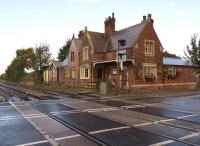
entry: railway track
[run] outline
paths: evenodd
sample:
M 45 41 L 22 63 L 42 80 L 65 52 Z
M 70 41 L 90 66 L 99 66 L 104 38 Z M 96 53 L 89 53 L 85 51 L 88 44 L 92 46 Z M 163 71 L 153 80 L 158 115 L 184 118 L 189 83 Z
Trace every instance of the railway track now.
M 39 108 L 34 104 L 30 102 L 28 102 L 31 106 L 43 113 L 45 113 L 45 114 L 59 122 L 73 130 L 79 133 L 85 137 L 86 137 L 92 141 L 100 145 L 110 145 L 106 143 L 101 139 L 97 138 L 96 137 L 81 129 L 76 127 L 72 124 L 70 124 L 61 118 L 58 117 L 53 114 L 49 113 L 45 111 L 40 108 Z M 23 92 L 25 91 L 20 91 L 20 90 L 14 87 L 2 85 L 2 86 L 6 87 L 7 91 L 14 96 L 16 93 L 17 95 L 16 97 L 20 99 L 21 100 L 27 99 L 23 96 L 28 96 L 29 98 L 31 96 L 37 100 L 47 100 L 46 98 L 33 95 L 32 95 L 29 93 Z M 178 142 L 180 142 L 184 144 L 191 145 L 197 145 L 195 144 L 181 140 L 182 139 L 177 139 L 172 137 L 164 136 L 166 135 L 161 135 L 161 134 L 149 131 L 144 131 L 146 130 L 136 127 L 138 128 L 134 127 L 137 129 L 142 130 L 142 131 L 151 133 L 162 137 L 165 138 Z M 159 124 L 167 124 L 162 122 Z M 22 95 L 23 97 L 22 99 L 20 98 Z M 29 100 L 24 100 L 27 101 L 31 101 Z M 60 93 L 56 94 L 59 95 L 59 94 Z M 31 99 L 32 101 L 34 100 L 32 99 Z M 38 91 L 37 88 L 36 90 Z M 147 120 L 149 119 L 144 119 Z M 41 91 L 40 89 L 39 91 Z M 196 130 L 195 132 L 197 132 Z

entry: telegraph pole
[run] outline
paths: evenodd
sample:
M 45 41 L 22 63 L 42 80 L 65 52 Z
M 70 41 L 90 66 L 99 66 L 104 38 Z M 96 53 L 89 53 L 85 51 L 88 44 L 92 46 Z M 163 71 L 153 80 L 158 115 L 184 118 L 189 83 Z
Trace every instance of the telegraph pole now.
M 126 40 L 122 39 L 118 40 L 117 54 L 117 78 L 116 91 L 116 95 L 118 95 L 119 91 L 118 93 L 119 88 L 120 78 L 120 70 L 121 70 L 119 66 L 119 56 L 120 58 L 119 50 L 119 46 L 125 46 L 126 44 Z

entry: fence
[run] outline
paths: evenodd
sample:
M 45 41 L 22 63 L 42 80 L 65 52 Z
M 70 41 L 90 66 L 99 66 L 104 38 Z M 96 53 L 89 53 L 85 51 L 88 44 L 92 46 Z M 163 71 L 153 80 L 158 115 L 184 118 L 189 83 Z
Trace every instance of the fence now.
M 106 81 L 90 82 L 53 82 L 49 83 L 50 85 L 53 84 L 63 84 L 69 86 L 73 88 L 91 88 L 95 89 L 96 88 L 101 94 L 108 95 L 132 95 L 139 92 L 150 92 L 160 90 L 179 90 L 190 89 L 194 89 L 197 87 L 195 82 L 187 83 L 163 83 L 165 84 L 158 82 L 152 80 L 152 81 L 145 82 L 132 80 L 121 80 L 115 81 L 110 80 Z

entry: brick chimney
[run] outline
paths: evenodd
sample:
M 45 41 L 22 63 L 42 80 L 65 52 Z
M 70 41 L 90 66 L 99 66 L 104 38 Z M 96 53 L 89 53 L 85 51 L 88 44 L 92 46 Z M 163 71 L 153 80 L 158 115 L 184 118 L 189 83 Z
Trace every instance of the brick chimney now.
M 109 37 L 110 37 L 114 34 L 115 30 L 115 21 L 116 21 L 114 17 L 114 13 L 112 13 L 112 17 L 110 16 L 107 18 L 106 19 L 104 22 L 105 26 L 105 35 Z

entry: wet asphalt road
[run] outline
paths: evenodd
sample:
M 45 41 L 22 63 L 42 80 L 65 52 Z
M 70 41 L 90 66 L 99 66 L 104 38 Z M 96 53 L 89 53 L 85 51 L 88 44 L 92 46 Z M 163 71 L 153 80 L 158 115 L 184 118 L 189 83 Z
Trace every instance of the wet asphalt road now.
M 31 106 L 33 108 L 45 114 L 49 114 L 58 120 L 64 122 L 66 127 L 70 126 L 77 130 L 76 132 L 80 131 L 80 133 L 73 133 L 72 135 L 66 136 L 61 129 L 55 129 L 60 136 L 63 132 L 63 137 L 54 138 L 59 144 L 59 142 L 63 145 L 70 144 L 70 146 L 75 146 L 80 143 L 85 146 L 92 146 L 98 144 L 94 142 L 89 143 L 92 140 L 88 136 L 107 145 L 116 146 L 145 146 L 149 145 L 156 146 L 164 145 L 169 146 L 175 146 L 200 145 L 200 100 L 197 98 L 200 94 L 198 93 L 190 96 L 170 97 L 149 97 L 135 98 L 130 97 L 126 98 L 100 98 L 72 95 L 61 97 L 61 100 L 56 100 L 34 101 L 28 102 Z M 22 118 L 20 114 L 8 103 L 0 104 L 0 131 L 6 131 L 0 134 L 0 145 L 7 146 L 44 141 L 40 144 L 34 144 L 37 145 L 51 145 L 26 119 Z M 41 123 L 43 115 L 40 113 L 37 120 Z M 19 102 L 13 104 L 24 107 Z M 38 125 L 43 129 L 46 129 L 42 125 Z M 84 132 L 88 137 L 82 135 Z M 26 111 L 30 111 L 28 107 Z M 78 140 L 72 140 L 76 138 Z
M 0 104 L 0 145 L 3 146 L 11 146 L 16 145 L 29 143 L 34 142 L 45 141 L 41 143 L 43 144 L 36 144 L 39 146 L 45 146 L 50 145 L 40 133 L 26 120 L 12 107 L 7 103 L 5 104 Z
M 79 112 L 81 113 L 76 113 L 56 115 L 56 117 L 60 119 L 66 123 L 80 130 L 85 132 L 93 137 L 94 137 L 108 145 L 118 146 L 131 145 L 148 145 L 156 143 L 167 140 L 168 139 L 139 129 L 134 128 L 126 127 L 127 125 L 123 124 L 104 118 L 97 116 L 96 115 L 84 112 Z M 70 107 L 59 104 L 51 104 L 53 103 L 48 104 L 44 103 L 46 104 L 40 104 L 36 106 L 47 113 L 63 111 L 64 110 L 68 111 L 72 109 Z M 106 132 L 97 132 L 102 130 L 111 129 L 116 129 L 114 128 L 119 128 L 119 130 L 115 130 Z
M 107 145 L 118 146 L 127 146 L 131 145 L 142 146 L 150 145 L 161 142 L 168 141 L 169 139 L 163 136 L 155 134 L 133 127 L 128 126 L 124 124 L 102 117 L 96 115 L 92 113 L 84 112 L 79 111 L 81 112 L 74 113 L 60 114 L 53 115 L 57 118 L 81 131 L 86 133 L 92 137 L 101 141 Z M 57 113 L 65 111 L 70 111 L 76 109 L 66 105 L 55 103 L 36 103 L 33 105 L 43 111 L 48 113 L 49 114 L 53 113 L 51 112 Z M 96 103 L 100 103 L 111 106 L 119 106 L 117 107 L 131 105 L 133 104 L 117 101 L 112 102 L 111 100 L 107 101 L 108 100 L 104 101 L 95 101 Z M 160 114 L 157 115 L 162 115 L 161 113 L 168 115 L 169 116 L 183 116 L 188 114 L 177 112 L 173 113 L 173 111 L 161 109 L 158 110 L 160 110 Z M 183 145 L 183 146 L 187 145 L 187 144 L 180 142 L 174 141 L 170 143 L 172 144 L 170 145 Z

